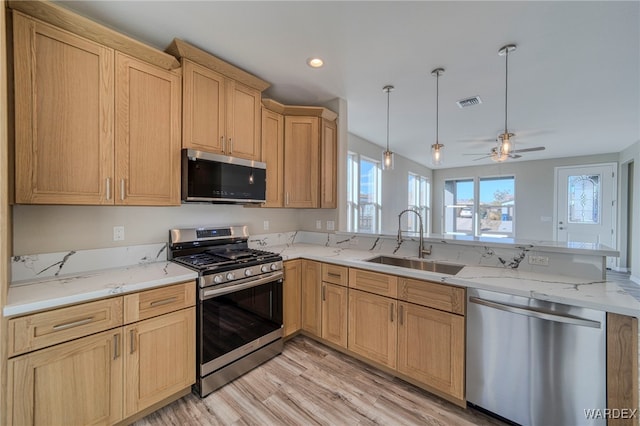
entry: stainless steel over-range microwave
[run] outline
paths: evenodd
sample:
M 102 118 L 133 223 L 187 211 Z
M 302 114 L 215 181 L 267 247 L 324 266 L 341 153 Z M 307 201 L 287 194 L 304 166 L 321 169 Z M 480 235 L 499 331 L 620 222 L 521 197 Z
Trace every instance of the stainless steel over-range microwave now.
M 190 149 L 182 149 L 182 202 L 191 202 L 236 203 L 261 203 L 266 201 L 266 163 Z

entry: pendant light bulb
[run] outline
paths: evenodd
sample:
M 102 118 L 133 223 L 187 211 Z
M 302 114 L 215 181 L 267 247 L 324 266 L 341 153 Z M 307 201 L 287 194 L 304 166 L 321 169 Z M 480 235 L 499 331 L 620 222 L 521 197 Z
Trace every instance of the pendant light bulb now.
M 505 109 L 504 132 L 498 136 L 498 140 L 497 153 L 501 159 L 495 161 L 505 161 L 514 150 L 514 133 L 510 133 L 507 126 L 508 122 L 508 59 L 509 53 L 516 50 L 516 44 L 509 44 L 500 48 L 498 52 L 499 56 L 505 56 Z
M 386 150 L 382 154 L 382 170 L 393 170 L 394 166 L 394 154 L 389 148 L 389 95 L 392 90 L 394 90 L 394 86 L 390 85 L 383 86 L 383 92 L 387 93 L 387 131 L 386 140 L 387 142 L 386 146 Z
M 439 143 L 439 76 L 444 73 L 444 68 L 436 68 L 430 73 L 436 77 L 436 134 L 435 143 L 431 147 L 431 161 L 432 165 L 437 166 L 441 165 L 443 160 L 443 154 L 442 150 L 444 147 L 444 145 Z

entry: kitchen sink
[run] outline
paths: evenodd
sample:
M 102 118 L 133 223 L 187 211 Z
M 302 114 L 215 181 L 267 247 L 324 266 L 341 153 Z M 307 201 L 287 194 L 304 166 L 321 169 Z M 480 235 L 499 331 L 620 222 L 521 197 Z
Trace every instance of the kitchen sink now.
M 430 261 L 415 259 L 410 259 L 387 256 L 379 256 L 366 261 L 368 262 L 401 267 L 425 271 L 434 272 L 445 274 L 454 275 L 458 273 L 464 266 L 464 265 L 453 264 Z

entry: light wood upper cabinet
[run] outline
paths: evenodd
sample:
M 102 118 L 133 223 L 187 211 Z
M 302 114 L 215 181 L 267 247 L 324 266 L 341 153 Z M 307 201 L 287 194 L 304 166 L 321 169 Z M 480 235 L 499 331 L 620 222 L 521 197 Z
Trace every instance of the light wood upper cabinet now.
M 180 75 L 130 57 L 14 11 L 14 55 L 16 134 L 15 183 L 16 203 L 43 204 L 180 205 L 181 86 Z
M 353 289 L 349 290 L 348 349 L 367 358 L 391 368 L 396 368 L 397 342 L 397 327 L 396 322 L 397 300 Z
M 123 366 L 122 329 L 118 328 L 13 358 L 8 361 L 8 418 L 9 424 L 20 425 L 56 424 L 75 425 L 110 425 L 122 420 Z
M 283 319 L 284 327 L 283 332 L 285 338 L 297 332 L 302 328 L 301 321 L 301 298 L 302 260 L 292 260 L 284 262 L 283 300 Z
M 183 134 L 182 147 L 190 148 L 224 154 L 225 126 L 225 78 L 220 74 L 187 59 L 183 59 Z
M 437 390 L 460 400 L 464 400 L 465 330 L 465 317 L 409 303 L 399 302 L 398 353 L 397 370 Z
M 321 279 L 321 268 L 322 264 L 314 261 L 304 260 L 302 263 L 302 290 L 301 294 L 302 306 L 302 329 L 314 335 L 318 336 L 322 336 L 322 330 Z
M 262 161 L 266 163 L 266 201 L 262 207 L 284 207 L 284 121 L 284 117 L 280 114 L 263 108 L 262 113 Z
M 191 308 L 159 316 L 127 326 L 124 331 L 126 357 L 125 358 L 125 417 L 128 417 L 190 386 L 195 380 L 195 310 Z
M 183 56 L 183 120 L 184 126 L 182 147 L 190 148 L 257 161 L 261 161 L 261 90 L 254 88 Z M 193 47 L 186 47 L 188 56 L 198 51 L 198 59 L 206 63 L 214 57 Z M 210 65 L 214 66 L 219 65 L 221 61 L 216 58 L 216 62 Z M 184 43 L 179 46 L 184 49 Z
M 285 132 L 284 153 L 285 173 L 284 177 L 285 207 L 302 208 L 316 208 L 319 204 L 319 160 L 320 149 L 318 117 L 311 117 L 285 116 Z
M 335 121 L 331 121 L 323 118 L 321 124 L 321 135 L 320 190 L 320 208 L 337 208 L 337 126 Z
M 116 160 L 115 164 L 116 188 L 116 204 L 145 205 L 180 205 L 180 195 L 181 85 L 180 75 L 159 68 L 123 54 L 116 53 Z
M 15 115 L 15 198 L 17 203 L 44 204 L 113 204 L 113 199 L 107 194 L 108 180 L 113 179 L 114 79 L 114 50 L 21 14 L 15 11 L 13 15 L 14 43 Z

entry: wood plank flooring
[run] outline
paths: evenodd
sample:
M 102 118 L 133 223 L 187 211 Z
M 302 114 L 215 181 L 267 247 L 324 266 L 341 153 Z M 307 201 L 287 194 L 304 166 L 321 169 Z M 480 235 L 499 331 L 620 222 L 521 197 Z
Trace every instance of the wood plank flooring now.
M 164 425 L 444 425 L 503 425 L 499 421 L 472 409 L 465 410 L 385 373 L 303 336 L 298 336 L 286 342 L 283 354 L 262 365 L 203 399 L 191 394 L 136 422 L 135 426 Z

